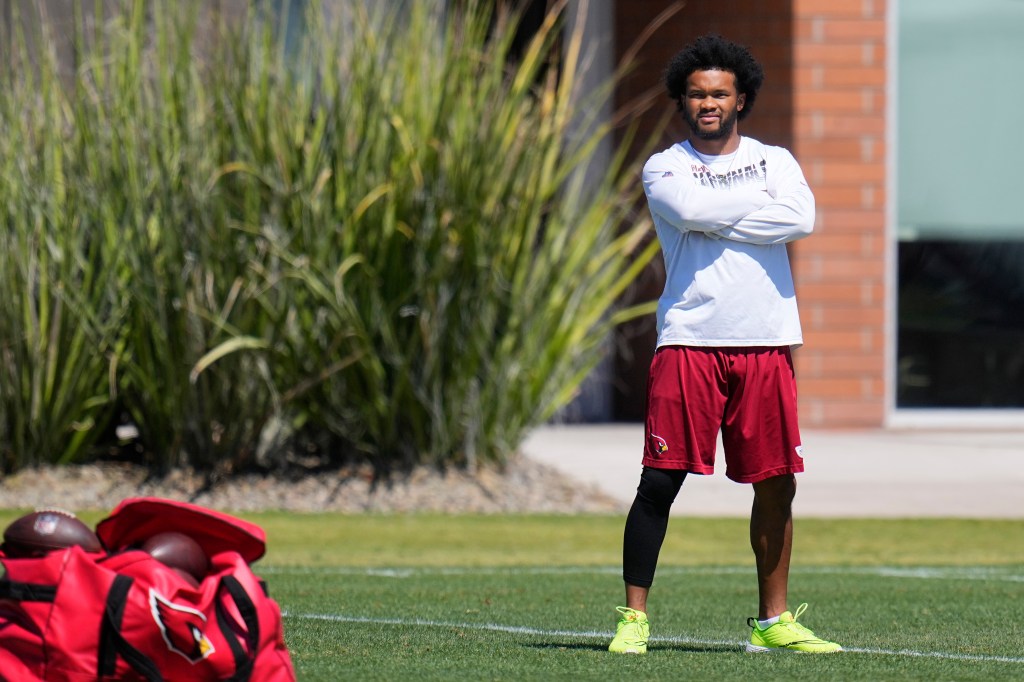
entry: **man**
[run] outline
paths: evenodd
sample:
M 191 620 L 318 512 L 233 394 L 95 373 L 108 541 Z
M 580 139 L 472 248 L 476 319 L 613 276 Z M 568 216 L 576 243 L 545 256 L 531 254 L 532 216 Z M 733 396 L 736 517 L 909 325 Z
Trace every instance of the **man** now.
M 795 474 L 803 471 L 791 348 L 803 343 L 786 244 L 811 234 L 814 221 L 814 198 L 795 159 L 788 151 L 740 136 L 736 123 L 751 113 L 764 72 L 746 48 L 714 35 L 700 37 L 672 59 L 665 74 L 667 90 L 689 127 L 689 139 L 651 157 L 643 169 L 643 183 L 666 265 L 666 284 L 658 305 L 658 346 L 649 371 L 643 471 L 624 531 L 623 565 L 626 599 L 610 652 L 646 654 L 649 631 L 647 601 L 672 504 L 687 474 L 713 474 L 717 436 L 721 430 L 728 479 L 753 485 L 750 539 L 756 562 L 759 596 L 759 616 L 747 619 L 752 632 L 747 652 L 790 651 L 823 653 L 842 650 L 838 644 L 822 640 L 797 621 L 807 604 L 790 613 L 787 606 Z

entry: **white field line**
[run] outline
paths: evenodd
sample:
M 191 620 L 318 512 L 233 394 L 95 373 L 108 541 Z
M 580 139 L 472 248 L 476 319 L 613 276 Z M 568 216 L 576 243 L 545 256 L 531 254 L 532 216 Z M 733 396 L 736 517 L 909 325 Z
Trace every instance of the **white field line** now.
M 354 575 L 399 579 L 433 575 L 448 576 L 495 575 L 620 575 L 621 567 L 486 567 L 472 568 L 458 567 L 370 568 L 348 567 L 307 567 L 265 566 L 260 572 L 266 574 Z M 960 580 L 990 582 L 1024 582 L 1024 575 L 1018 567 L 997 568 L 985 567 L 933 567 L 870 566 L 866 567 L 817 567 L 795 568 L 790 572 L 794 575 L 857 575 L 901 579 L 936 580 Z M 662 567 L 657 570 L 658 577 L 685 575 L 754 575 L 753 569 L 744 567 L 712 567 Z
M 283 612 L 284 617 L 335 622 L 399 626 L 429 627 L 487 631 L 529 636 L 608 640 L 610 632 L 559 630 L 544 630 L 535 628 L 487 623 L 471 623 L 422 619 L 376 618 L 328 614 L 310 614 Z M 859 648 L 845 648 L 844 653 L 941 659 L 957 661 L 1014 663 L 1024 665 L 1024 657 L 959 654 L 944 652 L 931 652 L 907 650 L 894 650 Z M 651 637 L 651 642 L 670 644 L 683 644 L 701 646 L 734 646 L 741 651 L 745 643 L 737 640 L 716 640 L 685 637 Z
M 450 576 L 487 575 L 618 575 L 622 569 L 615 567 L 522 567 L 436 568 L 431 567 L 399 568 L 295 567 L 267 566 L 260 572 L 267 574 L 354 575 L 396 579 L 435 575 Z M 995 582 L 1024 582 L 1024 576 L 1017 567 L 998 568 L 966 567 L 811 567 L 793 570 L 794 574 L 861 575 L 885 578 L 917 580 L 957 580 Z M 528 627 L 486 623 L 469 623 L 416 619 L 382 619 L 330 614 L 285 613 L 285 617 L 316 620 L 402 626 L 437 627 L 490 631 L 541 637 L 573 637 L 583 639 L 608 639 L 609 632 L 558 630 L 544 630 Z M 961 661 L 994 662 L 1024 664 L 1024 657 L 960 654 L 947 652 L 858 648 L 846 648 L 844 652 L 875 655 L 928 658 Z M 670 575 L 721 575 L 725 574 L 752 575 L 753 569 L 740 567 L 664 567 L 658 570 L 659 577 Z M 686 637 L 655 637 L 650 638 L 652 642 L 706 646 L 735 646 L 739 649 L 745 643 L 733 640 L 709 640 Z

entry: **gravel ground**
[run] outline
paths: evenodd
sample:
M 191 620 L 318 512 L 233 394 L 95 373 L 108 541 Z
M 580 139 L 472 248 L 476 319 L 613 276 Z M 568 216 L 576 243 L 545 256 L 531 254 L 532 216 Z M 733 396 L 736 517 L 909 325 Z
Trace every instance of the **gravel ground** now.
M 474 473 L 419 468 L 406 475 L 375 483 L 369 468 L 351 468 L 312 472 L 300 469 L 277 475 L 244 474 L 211 482 L 193 471 L 181 470 L 160 478 L 148 478 L 144 468 L 119 462 L 26 470 L 0 480 L 0 508 L 58 507 L 76 512 L 87 510 L 110 510 L 127 497 L 152 496 L 181 500 L 224 511 L 288 510 L 297 512 L 396 513 L 423 512 L 456 513 L 539 513 L 562 514 L 623 512 L 622 504 L 593 486 L 569 479 L 554 469 L 521 456 L 515 458 L 501 470 L 484 466 Z

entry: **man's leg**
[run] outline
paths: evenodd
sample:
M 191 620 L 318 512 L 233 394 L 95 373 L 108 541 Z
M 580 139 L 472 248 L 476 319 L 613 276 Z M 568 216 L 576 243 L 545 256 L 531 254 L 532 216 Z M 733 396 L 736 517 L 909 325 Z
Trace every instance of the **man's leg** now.
M 792 502 L 795 496 L 796 482 L 793 473 L 767 479 L 753 484 L 754 498 L 750 523 L 750 539 L 756 562 L 759 594 L 759 619 L 763 620 L 777 616 L 787 610 L 788 584 L 792 544 Z
M 647 613 L 647 599 L 650 587 L 632 585 L 625 582 L 626 604 L 627 608 Z
M 626 603 L 628 608 L 645 612 L 648 593 L 653 580 L 658 558 L 667 530 L 671 506 L 681 487 L 686 475 L 686 471 L 659 469 L 644 466 L 635 499 L 627 516 L 623 539 L 623 574 L 626 590 Z
M 623 544 L 623 576 L 625 584 L 627 606 L 616 608 L 621 615 L 614 638 L 608 647 L 612 653 L 646 654 L 650 628 L 646 613 L 648 593 L 653 580 L 658 557 L 666 534 L 670 509 L 687 472 L 644 467 L 636 496 L 626 520 Z
M 748 618 L 747 623 L 752 628 L 751 640 L 746 646 L 746 652 L 796 651 L 806 653 L 829 653 L 843 651 L 840 645 L 820 638 L 797 620 L 808 606 L 802 603 L 792 614 L 787 607 L 788 583 L 792 542 L 792 518 L 791 507 L 796 488 L 795 475 L 788 474 L 771 478 L 754 484 L 754 499 L 750 527 L 751 544 L 756 558 L 759 593 L 759 614 L 757 618 Z M 777 618 L 775 624 L 757 623 Z

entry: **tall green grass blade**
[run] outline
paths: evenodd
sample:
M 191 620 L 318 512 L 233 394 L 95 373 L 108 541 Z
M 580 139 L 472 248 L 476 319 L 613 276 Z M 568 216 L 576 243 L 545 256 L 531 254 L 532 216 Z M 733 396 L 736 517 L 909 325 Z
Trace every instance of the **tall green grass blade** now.
M 12 254 L 3 285 L 17 306 L 3 310 L 5 338 L 20 340 L 4 348 L 4 457 L 16 467 L 34 429 L 58 432 L 78 457 L 105 421 L 102 410 L 125 412 L 138 425 L 149 462 L 161 468 L 187 463 L 207 468 L 233 468 L 250 462 L 265 424 L 283 420 L 339 458 L 365 458 L 386 469 L 422 463 L 468 465 L 507 458 L 528 429 L 571 401 L 616 324 L 648 311 L 650 306 L 619 307 L 620 297 L 656 250 L 643 242 L 650 225 L 631 216 L 639 191 L 623 155 L 596 169 L 595 154 L 615 130 L 588 115 L 612 91 L 608 83 L 584 101 L 576 91 L 582 35 L 564 35 L 566 5 L 556 4 L 521 57 L 511 53 L 518 15 L 473 1 L 440 14 L 430 2 L 369 9 L 364 3 L 307 3 L 304 39 L 287 48 L 289 27 L 278 22 L 271 4 L 256 3 L 241 22 L 232 22 L 202 2 L 95 3 L 96 29 L 77 34 L 74 73 L 58 78 L 53 60 L 15 77 L 2 107 L 4 131 L 13 131 L 0 149 Z

